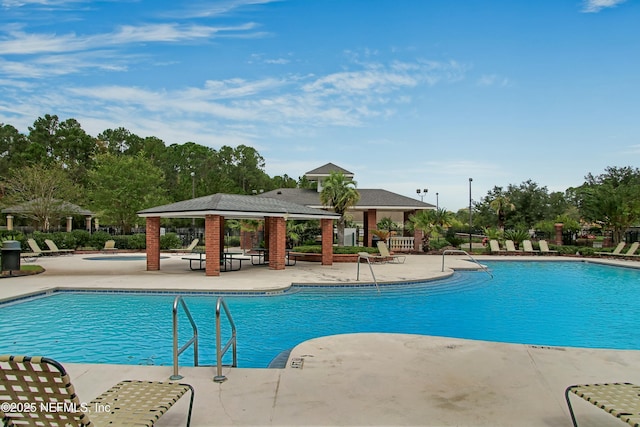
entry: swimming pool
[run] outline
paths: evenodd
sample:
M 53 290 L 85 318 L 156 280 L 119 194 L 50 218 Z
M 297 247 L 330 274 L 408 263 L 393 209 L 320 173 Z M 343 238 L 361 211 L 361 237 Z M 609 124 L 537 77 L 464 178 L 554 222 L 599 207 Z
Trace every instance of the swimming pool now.
M 640 349 L 640 331 L 637 313 L 640 303 L 640 271 L 580 262 L 502 262 L 486 262 L 493 271 L 494 280 L 483 272 L 460 272 L 448 279 L 416 284 L 383 286 L 379 295 L 374 287 L 313 287 L 295 288 L 283 294 L 257 297 L 224 296 L 238 329 L 238 367 L 265 367 L 281 352 L 311 338 L 336 334 L 360 332 L 410 333 L 539 345 L 626 349 Z M 50 296 L 0 307 L 0 353 L 42 354 L 67 362 L 172 365 L 171 309 L 174 295 L 167 295 L 60 292 Z M 200 364 L 215 364 L 213 316 L 216 297 L 184 296 L 200 328 Z M 190 337 L 190 329 L 184 315 L 180 321 L 181 345 Z M 181 365 L 192 364 L 192 354 L 189 350 L 181 358 Z M 223 337 L 229 337 L 228 330 L 223 329 Z

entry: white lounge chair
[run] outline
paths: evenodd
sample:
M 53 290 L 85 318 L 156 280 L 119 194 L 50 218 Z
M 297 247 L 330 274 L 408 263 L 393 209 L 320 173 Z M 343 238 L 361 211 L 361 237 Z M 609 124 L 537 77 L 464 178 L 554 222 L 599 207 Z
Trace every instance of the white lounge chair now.
M 621 253 L 617 254 L 617 256 L 630 257 L 634 256 L 638 256 L 639 255 L 635 255 L 635 253 L 640 245 L 640 243 L 638 242 L 634 242 L 629 248 L 627 252 L 623 254 Z
M 492 239 L 489 241 L 491 253 L 504 253 L 505 251 L 500 249 L 500 246 L 498 241 L 494 239 Z
M 199 238 L 195 238 L 187 247 L 183 248 L 179 248 L 169 249 L 169 251 L 177 253 L 192 253 L 195 248 L 199 242 Z
M 507 240 L 505 241 L 506 251 L 509 252 L 521 252 L 521 251 L 516 249 L 513 240 Z
M 545 253 L 549 254 L 556 253 L 559 251 L 551 250 L 550 251 L 548 244 L 546 240 L 540 240 L 539 243 L 541 253 Z
M 71 254 L 75 251 L 72 249 L 59 249 L 55 243 L 55 242 L 49 239 L 45 239 L 45 243 L 53 253 L 66 254 Z
M 522 245 L 523 243 L 523 251 L 526 253 L 537 253 L 540 251 L 533 249 L 533 247 L 532 242 L 529 240 L 523 240 Z
M 395 263 L 404 263 L 406 259 L 406 256 L 400 255 L 391 254 L 385 242 L 383 241 L 378 241 L 377 246 L 381 256 L 388 260 L 388 262 Z
M 595 252 L 596 254 L 601 255 L 619 255 L 625 246 L 627 244 L 624 242 L 620 242 L 612 252 Z
M 115 246 L 115 241 L 113 240 L 107 240 L 105 243 L 103 250 L 103 252 L 110 252 L 117 253 L 117 249 L 118 250 Z
M 43 255 L 53 255 L 57 254 L 57 253 L 51 250 L 42 250 L 34 239 L 31 238 L 27 240 L 27 241 L 33 253 L 37 254 L 38 256 Z

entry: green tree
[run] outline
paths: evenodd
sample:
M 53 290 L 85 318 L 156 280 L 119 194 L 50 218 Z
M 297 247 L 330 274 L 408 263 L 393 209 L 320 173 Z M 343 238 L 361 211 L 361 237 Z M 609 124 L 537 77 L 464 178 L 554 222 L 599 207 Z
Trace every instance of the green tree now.
M 113 154 L 120 155 L 125 154 L 134 155 L 140 152 L 142 148 L 143 142 L 142 138 L 132 133 L 128 130 L 122 127 L 114 129 L 108 129 L 104 131 L 97 136 L 102 152 L 107 152 Z
M 423 239 L 422 243 L 423 251 L 427 252 L 431 249 L 430 246 L 430 241 L 431 235 L 436 228 L 436 212 L 433 210 L 422 210 L 409 217 L 410 224 L 411 222 L 410 228 L 421 230 L 423 233 Z
M 55 166 L 47 167 L 40 164 L 11 170 L 4 182 L 5 189 L 7 193 L 7 202 L 17 205 L 22 205 L 26 207 L 19 215 L 35 222 L 37 228 L 46 231 L 50 229 L 53 221 L 58 221 L 70 213 L 65 202 L 73 202 L 76 194 L 81 193 L 72 183 L 61 167 Z
M 498 228 L 503 231 L 507 212 L 515 211 L 516 207 L 510 200 L 507 196 L 503 195 L 499 195 L 494 197 L 489 204 L 490 208 L 495 211 L 498 219 Z
M 328 178 L 323 181 L 320 196 L 321 203 L 325 206 L 330 207 L 341 216 L 337 221 L 337 231 L 338 245 L 342 246 L 344 242 L 344 232 L 345 224 L 347 220 L 346 213 L 350 207 L 355 206 L 360 199 L 360 195 L 356 188 L 357 182 L 349 180 L 341 172 L 331 172 Z
M 622 241 L 624 232 L 632 225 L 636 224 L 640 219 L 640 172 L 637 168 L 627 167 L 606 167 L 606 173 L 596 176 L 589 173 L 585 178 L 585 183 L 574 191 L 583 218 L 592 222 L 600 222 L 608 229 L 612 231 L 614 244 Z
M 109 154 L 104 154 L 97 157 L 96 166 L 89 174 L 91 183 L 90 192 L 92 208 L 103 216 L 103 223 L 110 224 L 122 228 L 123 233 L 129 233 L 132 226 L 141 221 L 137 214 L 140 210 L 168 202 L 165 190 L 164 177 L 162 171 L 142 156 L 117 156 Z
M 28 148 L 29 142 L 26 136 L 22 134 L 14 127 L 10 125 L 0 124 L 0 176 L 7 176 L 8 171 L 12 168 L 19 168 L 25 165 L 26 163 L 24 156 Z

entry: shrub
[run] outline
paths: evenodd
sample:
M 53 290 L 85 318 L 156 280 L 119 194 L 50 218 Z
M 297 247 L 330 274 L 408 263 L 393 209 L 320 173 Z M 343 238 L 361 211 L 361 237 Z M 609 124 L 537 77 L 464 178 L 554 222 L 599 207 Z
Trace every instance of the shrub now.
M 182 241 L 176 233 L 167 233 L 160 237 L 160 249 L 165 250 L 174 248 L 178 248 L 182 247 Z
M 85 230 L 73 230 L 71 233 L 73 236 L 75 240 L 75 247 L 84 247 L 88 246 L 91 238 L 91 233 Z
M 104 247 L 106 241 L 112 239 L 112 236 L 108 233 L 104 231 L 95 231 L 91 236 L 88 242 L 88 246 L 89 246 L 101 249 Z
M 240 237 L 236 236 L 225 236 L 225 245 L 231 247 L 236 247 L 240 246 Z
M 520 244 L 523 240 L 531 239 L 529 233 L 525 230 L 520 229 L 518 230 L 505 230 L 504 233 L 504 237 L 505 239 L 514 241 L 516 244 Z
M 136 249 L 140 250 L 146 248 L 146 234 L 138 233 L 140 234 L 136 234 L 129 236 L 128 243 L 128 247 L 131 249 Z M 161 239 L 161 244 L 162 242 L 162 237 Z

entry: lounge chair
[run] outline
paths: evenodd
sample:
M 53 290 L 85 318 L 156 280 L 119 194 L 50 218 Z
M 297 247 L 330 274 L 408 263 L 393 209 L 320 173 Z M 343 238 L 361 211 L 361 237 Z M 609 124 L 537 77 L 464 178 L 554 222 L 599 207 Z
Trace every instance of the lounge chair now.
M 640 243 L 638 242 L 634 242 L 629 248 L 627 252 L 623 254 L 621 253 L 616 255 L 618 256 L 629 257 L 637 256 L 639 255 L 634 255 L 640 245 Z
M 513 240 L 505 240 L 506 251 L 509 252 L 521 252 L 521 251 L 516 249 Z
M 494 239 L 492 239 L 489 241 L 491 253 L 504 253 L 505 251 L 500 249 L 500 246 L 498 241 Z
M 385 263 L 388 259 L 380 255 L 376 255 L 365 252 L 358 252 L 358 263 L 362 259 L 369 263 Z
M 633 426 L 640 426 L 640 386 L 629 383 L 603 383 L 601 384 L 595 384 L 575 385 L 568 387 L 565 391 L 565 397 L 574 427 L 578 427 L 577 421 L 570 400 L 570 394 L 574 394 L 589 402 L 608 413 L 626 423 Z
M 195 248 L 199 242 L 199 238 L 195 238 L 190 244 L 190 245 L 184 248 L 176 248 L 168 250 L 171 252 L 180 253 L 192 253 Z
M 33 253 L 38 254 L 38 256 L 45 255 L 52 255 L 57 253 L 51 250 L 42 250 L 34 239 L 32 239 L 32 238 L 27 240 L 28 244 L 30 247 Z
M 103 252 L 117 252 L 118 249 L 115 246 L 115 241 L 113 240 L 107 240 L 105 243 L 103 250 Z
M 0 360 L 0 400 L 2 407 L 0 414 L 5 426 L 19 425 L 52 426 L 138 425 L 151 426 L 181 398 L 186 392 L 191 391 L 191 398 L 187 421 L 189 427 L 193 405 L 194 391 L 192 385 L 166 382 L 138 381 L 124 381 L 120 382 L 87 404 L 78 397 L 67 373 L 63 366 L 54 360 L 42 357 L 36 357 L 1 355 Z
M 71 254 L 75 251 L 72 249 L 59 249 L 55 243 L 55 242 L 49 239 L 45 239 L 45 243 L 53 253 L 66 254 Z
M 523 251 L 526 253 L 536 253 L 540 252 L 538 250 L 534 250 L 533 247 L 532 242 L 529 240 L 523 240 L 522 245 L 523 243 Z
M 385 258 L 388 262 L 395 263 L 404 263 L 406 259 L 406 256 L 400 255 L 391 254 L 385 242 L 383 241 L 378 241 L 377 246 L 381 256 Z
M 612 252 L 595 252 L 596 254 L 603 255 L 619 255 L 625 246 L 627 244 L 624 242 L 620 242 Z
M 546 240 L 541 240 L 539 241 L 540 251 L 542 253 L 550 254 L 555 253 L 557 253 L 558 252 L 554 250 L 550 250 L 548 244 Z

